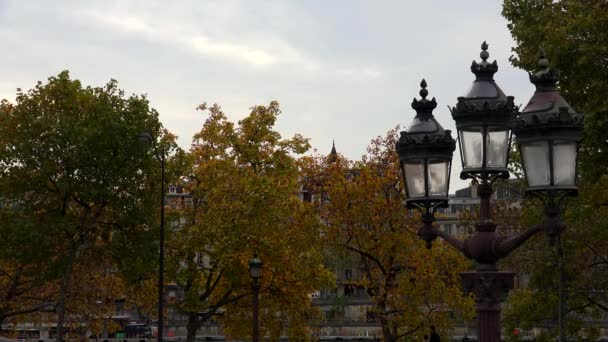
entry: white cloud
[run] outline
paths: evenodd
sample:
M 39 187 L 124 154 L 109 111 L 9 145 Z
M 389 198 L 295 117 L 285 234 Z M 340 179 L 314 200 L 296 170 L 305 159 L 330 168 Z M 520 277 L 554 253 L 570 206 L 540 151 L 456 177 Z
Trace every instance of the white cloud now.
M 186 51 L 200 55 L 243 64 L 256 69 L 282 68 L 289 73 L 299 72 L 308 73 L 329 72 L 333 69 L 335 74 L 360 79 L 377 78 L 383 76 L 383 72 L 374 66 L 364 65 L 343 61 L 335 61 L 340 66 L 337 71 L 333 63 L 314 58 L 311 54 L 296 48 L 288 41 L 270 33 L 253 31 L 245 33 L 241 32 L 235 37 L 234 32 L 227 31 L 220 33 L 211 26 L 214 24 L 198 25 L 190 20 L 175 21 L 168 19 L 161 13 L 130 14 L 130 10 L 120 7 L 110 8 L 87 8 L 77 12 L 76 17 L 85 18 L 85 24 L 98 26 L 110 32 L 137 36 L 147 41 L 170 45 Z M 233 17 L 232 20 L 238 20 L 238 17 Z
M 190 47 L 195 51 L 205 55 L 210 55 L 239 59 L 246 62 L 255 67 L 267 67 L 277 63 L 277 58 L 271 53 L 262 49 L 248 46 L 247 45 L 213 41 L 207 37 L 200 35 L 188 37 Z
M 147 40 L 172 45 L 205 56 L 224 58 L 243 63 L 256 68 L 266 68 L 278 66 L 282 64 L 302 68 L 308 71 L 314 71 L 319 69 L 319 63 L 308 57 L 284 41 L 274 37 L 255 35 L 250 35 L 239 41 L 211 37 L 174 22 L 169 22 L 141 16 L 136 16 L 115 12 L 102 11 L 98 9 L 86 9 L 81 13 L 93 23 L 115 32 L 138 35 Z
M 367 77 L 372 78 L 377 78 L 381 76 L 382 76 L 382 72 L 376 69 L 372 68 L 363 68 L 362 73 L 364 75 Z
M 335 71 L 336 75 L 350 79 L 358 80 L 369 79 L 374 79 L 382 77 L 384 73 L 376 67 L 363 67 L 361 68 L 342 68 Z

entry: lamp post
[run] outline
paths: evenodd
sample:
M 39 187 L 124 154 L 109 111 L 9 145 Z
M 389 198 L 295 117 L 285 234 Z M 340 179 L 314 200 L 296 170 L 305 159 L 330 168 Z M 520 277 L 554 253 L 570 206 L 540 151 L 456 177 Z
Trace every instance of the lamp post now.
M 480 200 L 480 213 L 474 236 L 462 241 L 433 227 L 435 208 L 447 206 L 449 178 L 436 176 L 444 172 L 431 172 L 429 160 L 442 161 L 449 169 L 451 154 L 449 146 L 454 150 L 454 143 L 449 132 L 443 130 L 430 113 L 436 106 L 435 99 L 427 101 L 426 82 L 422 82 L 421 101 L 414 99 L 412 106 L 417 113 L 413 123 L 402 134 L 396 145 L 403 171 L 407 208 L 418 208 L 422 214 L 422 226 L 418 233 L 429 248 L 436 237 L 441 237 L 467 257 L 476 261 L 476 271 L 461 273 L 465 291 L 475 293 L 477 314 L 477 340 L 484 342 L 499 342 L 501 334 L 500 318 L 501 304 L 513 286 L 514 273 L 497 270 L 496 263 L 542 229 L 555 241 L 565 226 L 559 219 L 559 206 L 565 195 L 576 195 L 576 150 L 582 131 L 582 115 L 573 111 L 555 90 L 558 74 L 548 69 L 548 62 L 542 53 L 539 65 L 542 70 L 529 76 L 537 89 L 529 104 L 520 114 L 512 96 L 506 96 L 493 79 L 498 67 L 496 62 L 488 62 L 488 45 L 483 42 L 480 62 L 472 61 L 471 70 L 477 76 L 467 95 L 458 98 L 458 103 L 451 111 L 458 133 L 463 170 L 460 177 L 477 181 Z M 514 126 L 518 144 L 522 153 L 528 186 L 527 193 L 543 198 L 545 205 L 545 219 L 543 224 L 535 226 L 516 236 L 499 236 L 491 219 L 490 202 L 494 181 L 510 177 L 507 169 L 511 140 L 511 130 Z M 442 189 L 435 193 L 430 189 Z
M 142 132 L 138 137 L 139 142 L 145 145 L 152 147 L 155 156 L 161 167 L 161 187 L 160 210 L 160 221 L 159 244 L 159 263 L 158 286 L 158 327 L 157 332 L 158 342 L 162 342 L 163 338 L 163 322 L 164 290 L 164 236 L 165 230 L 164 222 L 165 194 L 165 164 L 166 160 L 164 151 L 159 150 L 156 140 L 150 132 Z
M 259 314 L 259 293 L 260 287 L 259 280 L 261 276 L 262 261 L 255 255 L 249 262 L 249 267 L 250 275 L 252 279 L 253 301 L 252 300 L 253 308 L 252 331 L 252 342 L 259 342 L 259 322 L 258 318 Z

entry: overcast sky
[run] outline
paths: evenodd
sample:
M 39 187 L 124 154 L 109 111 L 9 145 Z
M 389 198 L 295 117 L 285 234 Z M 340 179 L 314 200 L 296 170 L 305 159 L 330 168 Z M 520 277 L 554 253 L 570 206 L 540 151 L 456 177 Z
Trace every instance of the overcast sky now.
M 515 96 L 515 104 L 526 104 L 534 90 L 525 72 L 514 68 L 508 62 L 513 42 L 501 14 L 501 2 L 485 0 L 367 1 L 289 0 L 195 1 L 8 1 L 0 0 L 0 97 L 14 101 L 16 88 L 31 89 L 36 83 L 67 69 L 86 85 L 100 86 L 113 77 L 127 93 L 146 93 L 166 127 L 178 135 L 180 146 L 188 148 L 193 134 L 200 129 L 205 117 L 194 109 L 203 101 L 220 104 L 230 119 L 235 121 L 247 115 L 249 107 L 278 100 L 283 111 L 276 127 L 285 137 L 297 132 L 308 138 L 319 152 L 328 153 L 335 138 L 337 151 L 352 159 L 360 159 L 371 139 L 386 132 L 398 124 L 407 125 L 415 115 L 410 106 L 413 97 L 418 95 L 420 79 L 426 78 L 430 97 L 436 97 L 439 105 L 434 114 L 445 128 L 454 130 L 454 123 L 446 107 L 455 105 L 457 97 L 463 95 L 474 79 L 469 67 L 473 59 L 479 60 L 480 44 L 485 40 L 489 43 L 490 61 L 496 59 L 500 68 L 494 78 L 506 94 Z M 467 184 L 459 180 L 460 160 L 455 155 L 451 192 Z

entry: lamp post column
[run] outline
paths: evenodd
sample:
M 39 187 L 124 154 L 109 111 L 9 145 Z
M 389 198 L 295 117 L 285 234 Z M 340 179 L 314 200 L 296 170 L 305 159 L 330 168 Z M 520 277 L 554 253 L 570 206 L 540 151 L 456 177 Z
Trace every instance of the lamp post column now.
M 501 324 L 500 320 L 501 312 L 501 304 L 506 298 L 514 283 L 514 272 L 504 272 L 477 270 L 470 272 L 463 272 L 461 275 L 465 292 L 474 294 L 476 299 L 477 323 L 477 340 L 487 342 L 501 342 Z
M 259 280 L 261 276 L 262 267 L 262 263 L 256 254 L 249 262 L 249 269 L 252 280 L 253 299 L 252 300 L 253 307 L 252 318 L 252 342 L 259 342 L 259 298 L 260 284 Z
M 492 221 L 491 214 L 491 203 L 492 187 L 483 174 L 478 190 L 478 194 L 480 198 L 480 214 L 475 236 L 470 240 L 466 242 L 466 252 L 472 252 L 484 259 L 488 263 L 479 263 L 476 270 L 471 272 L 463 272 L 461 275 L 465 292 L 474 294 L 476 299 L 477 323 L 477 337 L 479 341 L 490 342 L 501 342 L 501 305 L 514 285 L 514 272 L 498 272 L 495 263 L 497 259 L 489 256 L 495 253 L 495 242 L 497 241 L 496 226 Z
M 258 278 L 253 278 L 253 283 L 252 287 L 253 291 L 253 323 L 252 340 L 254 342 L 259 342 L 259 292 L 260 286 L 258 282 Z
M 158 342 L 162 342 L 163 338 L 163 321 L 164 287 L 164 226 L 165 222 L 164 218 L 165 202 L 165 159 L 163 154 L 160 159 L 161 169 L 161 196 L 160 221 L 159 244 L 159 267 L 158 290 Z
M 164 215 L 165 203 L 165 163 L 166 161 L 164 149 L 160 150 L 155 137 L 148 130 L 139 134 L 138 139 L 141 144 L 152 147 L 155 157 L 160 164 L 161 170 L 160 215 L 159 246 L 159 259 L 158 292 L 158 323 L 157 334 L 158 342 L 162 342 L 163 338 L 163 330 L 164 278 L 164 245 L 165 223 Z
M 490 198 L 492 194 L 492 188 L 488 181 L 484 179 L 481 184 L 479 184 L 477 193 L 480 198 L 480 211 L 479 222 L 483 224 L 491 222 L 491 217 Z

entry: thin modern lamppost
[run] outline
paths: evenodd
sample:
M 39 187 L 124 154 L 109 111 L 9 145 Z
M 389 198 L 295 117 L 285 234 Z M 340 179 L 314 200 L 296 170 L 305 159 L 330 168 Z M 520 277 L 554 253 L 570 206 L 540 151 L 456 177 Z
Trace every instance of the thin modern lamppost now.
M 161 169 L 161 187 L 160 210 L 160 221 L 159 244 L 159 256 L 158 291 L 158 327 L 157 332 L 158 342 L 162 342 L 163 338 L 163 318 L 164 296 L 164 246 L 165 224 L 164 216 L 165 202 L 165 153 L 158 148 L 157 142 L 150 132 L 142 132 L 138 138 L 139 142 L 152 147 L 154 154 L 160 165 Z
M 260 287 L 259 280 L 261 277 L 262 261 L 255 255 L 249 262 L 249 269 L 252 280 L 253 299 L 252 300 L 253 307 L 252 318 L 252 342 L 259 342 L 259 295 Z
M 488 45 L 483 42 L 480 62 L 472 61 L 471 70 L 477 76 L 467 95 L 458 98 L 458 103 L 450 110 L 457 127 L 463 170 L 459 176 L 463 179 L 472 179 L 477 183 L 480 200 L 480 212 L 475 235 L 463 241 L 445 233 L 433 226 L 435 210 L 448 207 L 449 178 L 453 152 L 457 145 L 449 130 L 444 130 L 432 114 L 437 105 L 435 98 L 429 101 L 426 81 L 421 81 L 420 100 L 414 99 L 412 106 L 417 114 L 407 131 L 403 131 L 396 145 L 404 180 L 407 208 L 420 210 L 422 217 L 422 226 L 418 233 L 431 249 L 432 241 L 439 236 L 467 257 L 476 261 L 476 271 L 461 273 L 465 291 L 475 293 L 477 314 L 477 340 L 483 342 L 499 342 L 501 338 L 500 316 L 502 303 L 513 286 L 514 273 L 497 270 L 496 263 L 540 231 L 546 231 L 552 245 L 556 240 L 561 254 L 560 233 L 567 227 L 560 219 L 561 204 L 567 196 L 577 196 L 576 165 L 578 145 L 582 137 L 583 115 L 573 110 L 557 91 L 558 73 L 550 68 L 545 54 L 541 49 L 537 72 L 528 74 L 531 81 L 537 88 L 528 104 L 521 112 L 514 104 L 512 96 L 506 96 L 493 79 L 498 67 L 496 62 L 488 62 Z M 490 201 L 495 181 L 509 178 L 508 161 L 511 148 L 511 131 L 515 133 L 527 182 L 526 194 L 543 200 L 545 218 L 543 223 L 515 236 L 501 236 L 496 233 L 497 225 L 492 222 Z M 559 304 L 559 341 L 563 340 L 563 307 Z

